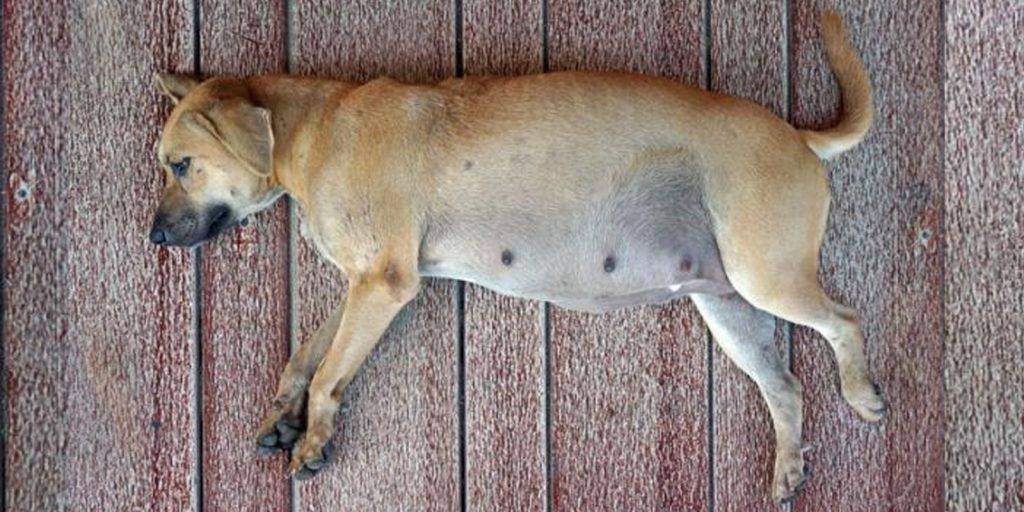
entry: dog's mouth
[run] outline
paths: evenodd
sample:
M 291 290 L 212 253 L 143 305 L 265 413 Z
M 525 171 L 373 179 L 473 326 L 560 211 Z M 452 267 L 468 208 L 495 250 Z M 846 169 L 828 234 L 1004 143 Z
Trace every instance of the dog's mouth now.
M 179 216 L 173 222 L 168 220 L 168 215 L 159 213 L 150 234 L 150 240 L 155 244 L 167 246 L 194 247 L 213 239 L 234 226 L 247 224 L 247 218 L 239 219 L 229 206 L 223 205 L 214 205 L 201 214 L 189 212 Z
M 223 205 L 219 205 L 212 208 L 206 217 L 210 219 L 207 225 L 204 236 L 200 237 L 199 242 L 206 241 L 214 238 L 230 227 L 235 224 L 233 213 L 229 207 Z
M 200 245 L 215 238 L 234 227 L 248 225 L 248 219 L 245 217 L 240 218 L 235 214 L 231 208 L 225 205 L 216 205 L 208 210 L 204 217 L 207 220 L 205 230 L 196 229 L 198 236 L 185 245 L 192 247 Z

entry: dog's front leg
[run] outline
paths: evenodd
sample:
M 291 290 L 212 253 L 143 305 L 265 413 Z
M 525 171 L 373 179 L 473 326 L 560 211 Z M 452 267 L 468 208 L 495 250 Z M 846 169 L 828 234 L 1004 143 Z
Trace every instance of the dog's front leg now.
M 277 449 L 290 450 L 302 431 L 305 424 L 305 404 L 306 394 L 310 381 L 339 328 L 343 305 L 339 305 L 308 341 L 303 344 L 291 357 L 281 375 L 278 388 L 270 408 L 257 433 L 258 447 L 265 452 L 271 452 Z
M 307 478 L 325 465 L 327 458 L 324 448 L 334 431 L 334 417 L 346 386 L 400 309 L 418 293 L 419 279 L 414 266 L 400 267 L 390 263 L 375 266 L 377 270 L 364 274 L 350 276 L 350 288 L 338 330 L 311 381 L 308 392 L 306 432 L 293 450 L 290 470 L 298 478 Z
M 779 355 L 774 345 L 775 319 L 768 313 L 757 309 L 737 294 L 725 297 L 693 294 L 692 299 L 707 323 L 716 341 L 729 358 L 757 384 L 767 404 L 773 421 L 776 439 L 774 472 L 771 495 L 779 502 L 792 498 L 806 478 L 807 474 L 801 448 L 802 386 Z

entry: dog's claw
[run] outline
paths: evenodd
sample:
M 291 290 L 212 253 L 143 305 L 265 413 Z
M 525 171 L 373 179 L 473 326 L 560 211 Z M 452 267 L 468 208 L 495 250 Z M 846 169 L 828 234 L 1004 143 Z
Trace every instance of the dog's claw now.
M 303 481 L 309 480 L 311 478 L 316 475 L 316 471 L 302 466 L 302 468 L 292 473 L 292 475 L 296 480 Z
M 278 443 L 278 436 L 272 432 L 267 434 L 263 435 L 258 439 L 258 443 L 261 448 L 271 448 L 275 447 Z
M 318 471 L 327 463 L 322 457 L 317 459 L 311 460 L 306 462 L 305 465 L 307 468 L 313 471 Z
M 261 445 L 257 447 L 257 452 L 260 456 L 267 457 L 275 455 L 279 450 L 279 448 L 275 446 L 271 447 L 272 446 L 265 446 Z
M 303 418 L 299 416 L 304 412 L 300 409 L 293 406 L 292 408 L 276 399 L 263 423 L 257 438 L 258 447 L 261 453 L 272 453 L 277 450 L 289 451 L 305 430 Z
M 803 488 L 810 475 L 810 465 L 803 460 L 801 455 L 777 461 L 774 477 L 773 488 L 773 497 L 775 501 L 781 505 L 790 501 L 794 498 L 798 491 Z
M 307 480 L 313 476 L 327 465 L 332 458 L 333 450 L 330 442 L 326 443 L 320 449 L 316 449 L 305 446 L 300 442 L 293 455 L 289 468 L 291 475 L 298 480 Z M 303 455 L 303 452 L 313 452 L 310 454 Z
M 301 433 L 299 430 L 283 422 L 279 422 L 276 426 L 278 433 L 278 440 L 282 446 L 288 446 L 292 445 Z
M 843 395 L 846 401 L 863 420 L 872 423 L 878 422 L 886 416 L 887 412 L 887 406 L 885 401 L 881 396 L 879 389 L 874 383 L 843 389 Z

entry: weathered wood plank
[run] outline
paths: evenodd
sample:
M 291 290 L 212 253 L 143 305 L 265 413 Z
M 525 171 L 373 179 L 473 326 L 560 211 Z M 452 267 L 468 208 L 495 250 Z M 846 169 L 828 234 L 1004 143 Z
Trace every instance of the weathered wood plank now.
M 808 457 L 815 473 L 797 499 L 796 510 L 819 510 L 827 506 L 834 510 L 937 510 L 942 507 L 943 425 L 942 358 L 943 351 L 942 164 L 941 12 L 938 4 L 904 0 L 886 2 L 834 1 L 845 17 L 854 42 L 862 54 L 874 85 L 876 105 L 875 126 L 863 144 L 829 165 L 833 195 L 832 210 L 822 253 L 822 279 L 829 296 L 858 310 L 865 334 L 869 363 L 890 407 L 888 417 L 877 427 L 863 423 L 840 397 L 833 354 L 825 341 L 806 328 L 794 329 L 794 369 L 805 385 L 805 439 L 817 447 Z M 838 94 L 822 56 L 815 1 L 803 0 L 794 3 L 794 43 L 791 60 L 795 73 L 794 119 L 798 126 L 829 125 L 838 113 Z
M 10 510 L 185 510 L 196 497 L 193 481 L 196 468 L 191 362 L 197 345 L 191 341 L 193 280 L 187 252 L 153 248 L 145 237 L 164 181 L 152 151 L 169 106 L 152 90 L 153 71 L 191 68 L 191 2 L 171 1 L 155 6 L 130 1 L 87 5 L 77 2 L 6 2 L 3 11 L 4 118 L 4 196 L 3 341 L 7 414 L 5 507 Z
M 708 391 L 706 330 L 694 307 L 686 301 L 660 307 L 635 308 L 603 316 L 578 314 L 552 307 L 550 315 L 552 510 L 703 509 L 708 499 L 707 413 Z M 696 84 L 702 83 L 702 32 L 705 18 L 701 2 L 670 5 L 608 1 L 581 3 L 550 1 L 548 8 L 549 63 L 552 69 L 616 69 L 671 76 Z
M 339 431 L 333 441 L 336 447 L 336 461 L 311 481 L 296 485 L 297 509 L 302 510 L 451 510 L 459 508 L 456 288 L 452 282 L 425 282 L 420 297 L 402 312 L 345 393 L 339 420 Z M 445 2 L 430 3 L 408 0 L 381 5 L 372 1 L 344 2 L 300 0 L 293 5 L 292 60 L 294 72 L 337 76 L 353 80 L 365 80 L 385 74 L 398 79 L 414 81 L 432 80 L 454 75 L 455 51 L 453 6 Z M 319 260 L 315 250 L 303 239 L 297 247 L 295 298 L 299 340 L 305 340 L 337 304 L 342 292 L 337 271 Z
M 945 117 L 946 280 L 945 409 L 945 503 L 948 510 L 1018 510 L 1024 507 L 1024 468 L 1021 455 L 1024 438 L 1024 316 L 1024 211 L 1021 205 L 1024 182 L 1024 97 L 1020 96 L 1024 85 L 1024 4 L 985 0 L 947 3 Z
M 465 287 L 464 316 L 466 490 L 468 510 L 544 510 L 547 497 L 545 391 L 545 347 L 542 304 L 505 297 L 468 283 Z M 516 75 L 542 72 L 543 40 L 541 3 L 521 0 L 514 2 L 468 1 L 463 3 L 463 46 L 465 75 Z
M 517 0 L 499 3 L 482 0 L 463 0 L 463 59 L 466 76 L 491 75 L 514 76 L 541 72 L 543 64 L 543 25 L 541 4 L 527 0 Z
M 289 355 L 289 228 L 287 204 L 283 201 L 253 218 L 247 227 L 232 230 L 202 249 L 202 329 L 203 487 L 204 506 L 211 510 L 285 510 L 291 495 L 283 457 L 263 458 L 255 451 L 255 431 L 275 393 L 277 380 Z M 284 4 L 278 1 L 240 4 L 215 0 L 204 0 L 201 4 L 200 28 L 201 70 L 204 75 L 249 75 L 284 71 Z
M 767 510 L 774 508 L 770 492 L 773 471 L 775 438 L 769 413 L 756 385 L 725 356 L 715 344 L 712 361 L 714 505 L 716 510 L 734 510 L 738 511 Z M 750 99 L 785 118 L 788 109 L 787 86 L 785 20 L 787 14 L 783 0 L 768 2 L 753 0 L 714 0 L 711 5 L 711 89 Z M 788 327 L 779 321 L 776 338 L 776 346 L 785 359 L 789 352 Z

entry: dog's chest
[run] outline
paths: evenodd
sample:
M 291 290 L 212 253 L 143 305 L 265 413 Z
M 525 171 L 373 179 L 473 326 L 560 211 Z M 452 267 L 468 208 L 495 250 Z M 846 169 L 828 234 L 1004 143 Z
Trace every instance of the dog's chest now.
M 338 266 L 338 262 L 332 257 L 328 249 L 326 241 L 323 235 L 324 231 L 318 228 L 311 223 L 307 216 L 302 213 L 300 208 L 299 219 L 299 231 L 302 237 L 309 241 L 316 249 L 319 255 L 336 266 Z

